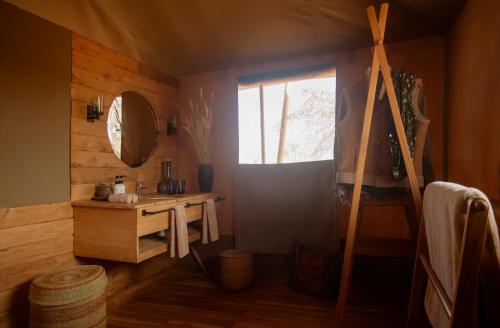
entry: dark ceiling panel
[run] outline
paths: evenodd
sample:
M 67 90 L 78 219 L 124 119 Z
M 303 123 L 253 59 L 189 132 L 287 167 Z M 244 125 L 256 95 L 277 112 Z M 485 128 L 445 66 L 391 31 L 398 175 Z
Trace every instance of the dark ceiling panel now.
M 370 5 L 378 5 L 384 1 L 362 0 L 190 0 L 175 1 L 155 0 L 142 1 L 135 0 L 6 0 L 18 6 L 168 73 L 179 75 L 220 69 L 255 63 L 271 59 L 310 55 L 372 45 L 371 36 L 366 16 L 366 8 Z M 441 34 L 447 31 L 465 0 L 393 0 L 390 5 L 386 37 L 387 42 L 399 41 L 434 34 Z

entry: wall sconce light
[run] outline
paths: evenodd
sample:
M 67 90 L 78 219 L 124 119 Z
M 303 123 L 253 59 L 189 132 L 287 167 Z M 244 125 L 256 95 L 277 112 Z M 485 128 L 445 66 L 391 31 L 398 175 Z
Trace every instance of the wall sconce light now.
M 167 135 L 172 135 L 176 133 L 177 129 L 177 119 L 175 114 L 175 112 L 167 122 Z
M 89 122 L 93 122 L 97 119 L 98 120 L 104 113 L 104 108 L 103 104 L 104 102 L 103 96 L 96 96 L 92 97 L 91 101 L 87 106 L 87 121 Z

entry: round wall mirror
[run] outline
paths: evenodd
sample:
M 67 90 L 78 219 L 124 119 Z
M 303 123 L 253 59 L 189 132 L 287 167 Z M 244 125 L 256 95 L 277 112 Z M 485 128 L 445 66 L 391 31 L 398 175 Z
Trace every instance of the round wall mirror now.
M 109 111 L 107 123 L 108 137 L 115 155 L 123 162 L 130 167 L 138 167 L 145 163 L 152 155 L 157 145 L 157 137 L 156 118 L 153 110 L 150 104 L 145 97 L 138 93 L 133 91 L 126 91 L 114 99 Z

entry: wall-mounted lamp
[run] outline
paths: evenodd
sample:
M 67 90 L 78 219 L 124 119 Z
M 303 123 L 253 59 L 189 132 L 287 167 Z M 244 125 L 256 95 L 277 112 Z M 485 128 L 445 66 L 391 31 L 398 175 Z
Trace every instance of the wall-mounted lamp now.
M 87 121 L 89 122 L 93 122 L 97 119 L 98 120 L 104 113 L 104 104 L 103 106 L 104 101 L 103 96 L 93 96 L 89 104 L 87 106 Z
M 172 135 L 176 133 L 177 129 L 177 119 L 175 114 L 175 112 L 167 122 L 167 135 Z

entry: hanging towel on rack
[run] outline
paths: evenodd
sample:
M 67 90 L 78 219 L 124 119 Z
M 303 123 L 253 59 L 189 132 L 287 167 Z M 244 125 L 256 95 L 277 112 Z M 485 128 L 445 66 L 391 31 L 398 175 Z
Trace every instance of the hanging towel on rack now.
M 215 204 L 213 199 L 208 199 L 203 205 L 203 220 L 202 243 L 206 245 L 209 241 L 209 236 L 211 241 L 215 241 L 219 239 L 218 227 L 217 220 Z
M 468 188 L 457 184 L 445 182 L 435 182 L 428 185 L 424 194 L 423 205 L 423 210 L 430 261 L 431 265 L 449 297 L 452 298 L 458 280 L 459 258 L 463 234 L 465 216 L 463 212 L 463 206 L 467 197 L 478 196 L 484 199 L 489 204 L 486 252 L 491 252 L 492 256 L 496 262 L 500 264 L 500 244 L 497 227 L 492 209 L 487 197 L 480 191 L 474 188 Z M 432 326 L 436 328 L 449 327 L 449 321 L 443 309 L 433 288 L 428 284 L 425 299 L 425 309 Z M 498 269 L 495 273 L 483 272 L 483 275 L 498 277 Z
M 171 216 L 170 233 L 170 256 L 175 258 L 176 254 L 176 243 L 177 245 L 178 253 L 178 257 L 181 258 L 185 256 L 189 253 L 189 249 L 188 230 L 186 217 L 186 213 L 184 205 L 177 205 L 175 209 Z

